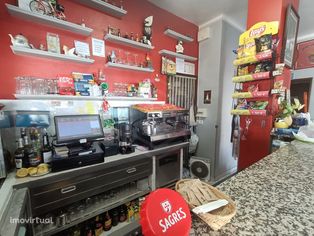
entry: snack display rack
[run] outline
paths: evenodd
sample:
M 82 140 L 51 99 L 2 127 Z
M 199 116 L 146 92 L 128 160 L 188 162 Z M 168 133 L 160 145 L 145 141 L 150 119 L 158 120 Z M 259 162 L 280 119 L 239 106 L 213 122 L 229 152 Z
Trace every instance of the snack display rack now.
M 236 66 L 236 75 L 232 78 L 232 82 L 235 84 L 234 91 L 232 95 L 233 103 L 231 114 L 233 115 L 258 116 L 265 116 L 269 114 L 267 107 L 271 98 L 270 91 L 271 87 L 267 86 L 261 86 L 262 90 L 259 92 L 260 81 L 268 80 L 273 78 L 273 70 L 275 70 L 276 49 L 273 43 L 272 37 L 278 33 L 278 22 L 274 21 L 275 22 L 262 22 L 258 23 L 242 34 L 239 39 L 239 47 L 237 51 L 238 57 L 233 61 L 233 65 Z

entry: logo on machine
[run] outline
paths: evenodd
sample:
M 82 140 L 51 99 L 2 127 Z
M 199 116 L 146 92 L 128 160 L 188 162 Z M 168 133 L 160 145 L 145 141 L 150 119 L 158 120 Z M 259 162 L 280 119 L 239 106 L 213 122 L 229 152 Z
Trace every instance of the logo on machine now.
M 250 37 L 256 37 L 260 35 L 266 30 L 266 26 L 264 25 L 256 29 L 251 30 L 249 36 Z
M 168 200 L 164 200 L 166 201 L 161 202 L 161 205 L 164 211 L 164 212 L 169 214 L 171 211 L 172 207 L 169 201 Z

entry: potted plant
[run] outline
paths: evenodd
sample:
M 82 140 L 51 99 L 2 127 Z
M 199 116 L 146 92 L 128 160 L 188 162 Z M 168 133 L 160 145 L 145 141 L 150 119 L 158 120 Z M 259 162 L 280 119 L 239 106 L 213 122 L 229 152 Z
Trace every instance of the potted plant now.
M 274 124 L 275 128 L 288 128 L 292 123 L 292 115 L 297 113 L 297 111 L 300 111 L 304 106 L 304 104 L 302 105 L 299 100 L 300 99 L 294 98 L 293 105 L 291 102 L 291 104 L 286 100 L 281 101 L 281 102 L 279 105 L 279 110 L 277 114 L 276 119 Z

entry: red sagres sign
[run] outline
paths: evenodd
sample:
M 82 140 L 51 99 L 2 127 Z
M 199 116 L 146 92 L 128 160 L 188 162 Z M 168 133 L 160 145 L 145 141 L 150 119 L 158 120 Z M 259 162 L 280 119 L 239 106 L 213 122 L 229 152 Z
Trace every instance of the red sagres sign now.
M 168 189 L 158 189 L 150 194 L 145 200 L 142 206 L 140 214 L 140 221 L 142 228 L 143 235 L 148 236 L 188 236 L 191 228 L 191 216 L 189 208 L 187 204 L 180 194 L 175 191 Z

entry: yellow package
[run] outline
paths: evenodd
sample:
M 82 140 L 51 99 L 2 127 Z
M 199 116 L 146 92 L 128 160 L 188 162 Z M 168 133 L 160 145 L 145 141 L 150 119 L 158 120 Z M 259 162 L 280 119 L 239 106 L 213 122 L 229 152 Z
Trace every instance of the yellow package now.
M 251 28 L 240 35 L 239 39 L 238 58 L 241 58 L 251 56 L 255 56 L 256 52 L 255 38 L 258 38 L 264 35 L 269 34 L 274 35 L 278 33 L 279 26 L 279 22 L 277 21 L 273 21 L 271 22 L 260 22 L 252 26 Z

